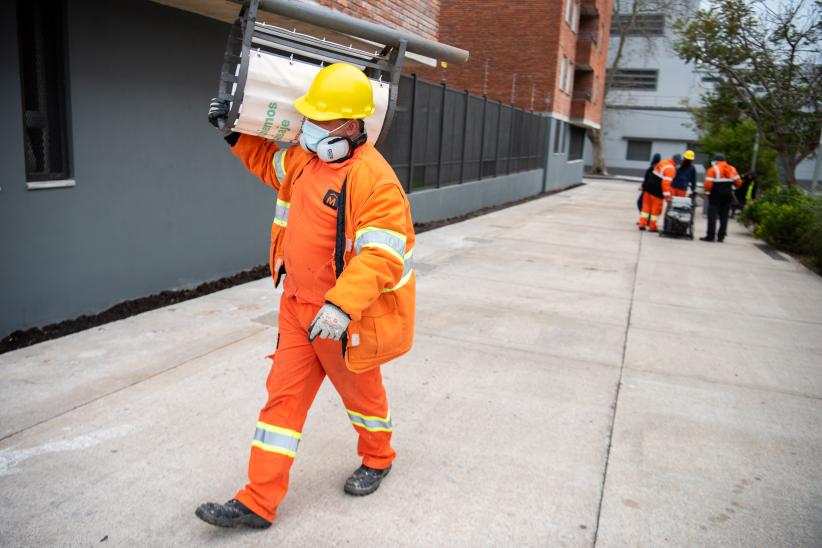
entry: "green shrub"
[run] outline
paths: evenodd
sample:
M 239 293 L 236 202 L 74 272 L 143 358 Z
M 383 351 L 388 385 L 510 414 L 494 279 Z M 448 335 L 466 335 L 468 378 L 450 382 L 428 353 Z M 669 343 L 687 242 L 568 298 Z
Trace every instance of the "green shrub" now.
M 811 197 L 796 188 L 778 187 L 763 193 L 760 198 L 747 204 L 740 215 L 740 220 L 748 226 L 753 226 L 755 235 L 777 248 L 803 256 L 810 267 L 822 273 L 822 197 Z
M 817 196 L 813 201 L 811 208 L 812 213 L 811 220 L 805 230 L 805 233 L 801 236 L 800 245 L 802 249 L 802 254 L 806 256 L 811 267 L 822 274 L 822 197 Z
M 794 253 L 803 253 L 802 240 L 810 227 L 813 220 L 813 211 L 809 204 L 805 203 L 795 204 L 786 204 L 770 202 L 765 202 L 760 212 L 761 218 L 755 227 L 754 234 L 775 247 Z

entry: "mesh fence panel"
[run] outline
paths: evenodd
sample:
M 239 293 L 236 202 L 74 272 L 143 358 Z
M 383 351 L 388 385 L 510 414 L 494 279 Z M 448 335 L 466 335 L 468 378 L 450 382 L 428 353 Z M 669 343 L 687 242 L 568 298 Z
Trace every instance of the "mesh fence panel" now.
M 411 192 L 415 189 L 432 188 L 540 168 L 544 165 L 544 149 L 548 119 L 538 114 L 435 84 L 419 80 L 414 75 L 401 77 L 396 113 L 388 136 L 380 149 L 396 172 L 406 191 Z

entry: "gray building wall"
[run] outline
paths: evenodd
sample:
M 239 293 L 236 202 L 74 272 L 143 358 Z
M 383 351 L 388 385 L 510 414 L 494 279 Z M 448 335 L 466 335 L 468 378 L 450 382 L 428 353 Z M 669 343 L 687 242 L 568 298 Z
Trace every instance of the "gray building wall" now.
M 583 159 L 569 161 L 570 127 L 566 120 L 562 130 L 566 133 L 560 138 L 560 147 L 558 152 L 554 152 L 556 136 L 556 125 L 564 122 L 552 116 L 549 119 L 549 135 L 547 153 L 547 171 L 545 178 L 546 190 L 564 188 L 582 181 L 584 163 Z
M 99 312 L 119 302 L 167 290 L 189 287 L 266 262 L 275 193 L 248 174 L 205 118 L 208 102 L 214 94 L 229 25 L 145 0 L 74 0 L 66 2 L 71 171 L 76 187 L 45 190 L 26 190 L 15 3 L 10 3 L 0 25 L 0 107 L 5 123 L 0 126 L 0 174 L 0 338 L 13 331 Z M 553 124 L 549 132 L 547 174 L 542 169 L 410 195 L 418 221 L 443 219 L 475 209 L 508 202 L 549 189 L 562 188 L 581 181 L 582 161 L 567 163 L 567 137 L 563 153 L 553 154 Z
M 244 171 L 216 131 L 206 121 L 207 102 L 215 93 L 228 25 L 146 1 L 71 0 L 67 5 L 72 165 L 77 187 L 51 190 L 26 190 L 15 10 L 15 2 L 10 3 L 0 23 L 0 106 L 3 114 L 0 192 L 0 337 L 13 330 L 97 312 L 120 301 L 213 279 L 265 262 L 275 194 Z

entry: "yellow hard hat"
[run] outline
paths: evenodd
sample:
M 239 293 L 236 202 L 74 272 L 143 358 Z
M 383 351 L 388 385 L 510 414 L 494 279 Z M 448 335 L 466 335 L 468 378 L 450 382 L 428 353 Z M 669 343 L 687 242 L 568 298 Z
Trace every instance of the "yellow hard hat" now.
M 684 158 L 690 160 L 694 160 L 695 158 L 695 153 L 691 150 L 686 150 L 684 154 Z
M 372 86 L 366 75 L 353 65 L 346 63 L 335 63 L 324 68 L 315 76 L 307 93 L 296 100 L 294 105 L 298 112 L 307 118 L 320 121 L 339 119 L 360 119 L 371 115 L 375 109 Z

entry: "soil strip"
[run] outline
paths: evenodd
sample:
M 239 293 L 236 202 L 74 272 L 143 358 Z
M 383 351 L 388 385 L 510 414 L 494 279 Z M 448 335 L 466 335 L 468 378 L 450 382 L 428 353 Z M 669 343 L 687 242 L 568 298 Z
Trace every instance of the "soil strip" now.
M 0 341 L 0 354 L 71 334 L 156 309 L 199 297 L 235 286 L 268 277 L 270 273 L 269 266 L 265 264 L 219 279 L 203 283 L 191 289 L 171 290 L 119 303 L 97 314 L 87 315 L 43 326 L 14 331 Z M 484 208 L 461 215 L 442 220 L 415 224 L 414 227 L 417 234 L 545 197 L 584 184 L 580 183 L 564 189 L 544 192 L 515 201 Z

